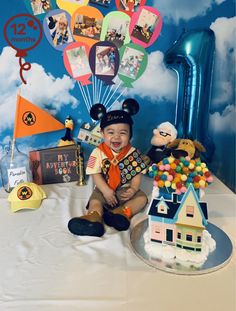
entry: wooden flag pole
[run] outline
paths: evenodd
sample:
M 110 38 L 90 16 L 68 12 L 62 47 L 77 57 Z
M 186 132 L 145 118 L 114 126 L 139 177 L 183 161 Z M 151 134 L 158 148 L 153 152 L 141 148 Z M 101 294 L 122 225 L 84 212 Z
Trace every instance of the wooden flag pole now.
M 17 117 L 18 106 L 20 98 L 20 90 L 19 88 L 17 95 L 16 111 L 15 118 L 14 128 L 12 141 L 11 146 L 11 153 L 10 164 L 10 168 L 11 168 L 13 161 L 14 157 L 15 141 L 16 141 L 15 136 L 15 125 Z M 10 193 L 10 184 L 8 179 L 8 190 Z

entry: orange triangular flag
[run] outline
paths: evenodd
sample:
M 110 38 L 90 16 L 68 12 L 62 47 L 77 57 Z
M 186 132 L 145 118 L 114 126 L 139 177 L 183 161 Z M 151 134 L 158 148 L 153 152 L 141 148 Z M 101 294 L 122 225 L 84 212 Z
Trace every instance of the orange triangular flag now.
M 17 103 L 15 119 L 14 136 L 15 139 L 18 138 L 46 132 L 54 131 L 64 129 L 65 125 L 58 121 L 52 116 L 48 113 L 40 108 L 36 106 L 21 96 L 17 94 Z

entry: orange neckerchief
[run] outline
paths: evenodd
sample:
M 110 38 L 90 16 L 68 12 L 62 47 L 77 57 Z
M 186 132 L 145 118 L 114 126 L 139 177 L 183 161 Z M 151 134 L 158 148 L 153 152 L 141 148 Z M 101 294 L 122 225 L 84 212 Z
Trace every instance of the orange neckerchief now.
M 129 144 L 121 150 L 121 152 L 116 156 L 114 156 L 111 149 L 103 142 L 98 147 L 108 158 L 110 161 L 110 167 L 108 173 L 108 177 L 109 177 L 108 181 L 108 185 L 114 190 L 116 190 L 116 189 L 120 183 L 120 170 L 118 166 L 119 161 L 123 158 L 124 158 L 126 154 L 127 154 L 131 147 L 131 145 Z

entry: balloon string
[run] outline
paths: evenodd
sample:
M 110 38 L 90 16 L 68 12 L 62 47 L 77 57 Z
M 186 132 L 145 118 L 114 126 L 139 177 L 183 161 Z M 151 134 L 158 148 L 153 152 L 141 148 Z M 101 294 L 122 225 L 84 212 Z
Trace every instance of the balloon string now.
M 108 85 L 105 90 L 102 97 L 101 102 L 102 104 L 103 102 L 103 100 L 106 94 L 109 87 L 109 85 Z
M 96 92 L 97 86 L 97 79 L 95 75 L 95 81 L 94 86 L 95 84 L 94 88 L 95 86 L 95 94 L 94 103 L 96 104 L 97 103 L 97 99 L 96 94 L 97 96 Z
M 86 101 L 86 106 L 89 112 L 90 110 L 89 101 L 86 93 L 84 88 L 81 86 L 82 91 L 85 99 Z
M 106 106 L 107 99 L 108 99 L 111 92 L 114 86 L 114 83 L 110 88 L 110 89 L 104 101 L 104 104 L 102 105 Z
M 100 84 L 99 95 L 98 102 L 100 102 L 101 94 L 103 84 L 102 80 Z
M 92 104 L 94 104 L 94 75 L 92 75 Z
M 127 92 L 128 88 L 127 87 L 123 89 L 123 90 L 119 95 L 112 103 L 110 106 L 110 107 L 117 101 L 118 101 L 121 96 L 126 92 Z
M 118 85 L 108 100 L 105 102 L 104 106 L 107 107 L 109 102 L 110 102 L 111 99 L 117 91 L 121 84 L 121 80 Z
M 98 86 L 98 97 L 97 98 L 99 104 L 100 98 L 100 90 L 102 85 L 102 81 L 101 80 L 97 80 L 99 81 Z
M 96 103 L 100 102 L 99 101 L 99 94 L 100 84 L 101 80 L 97 79 L 97 83 L 96 96 Z
M 86 85 L 86 89 L 88 97 L 89 102 L 89 106 L 91 110 L 92 104 L 92 102 L 90 94 L 88 87 L 88 85 Z
M 79 81 L 78 83 L 80 90 L 82 96 L 85 103 L 86 107 L 89 113 L 89 107 L 87 99 L 85 96 L 84 91 Z
M 28 62 L 23 63 L 22 60 L 23 60 L 22 57 L 19 57 L 20 73 L 20 77 L 23 83 L 26 84 L 27 84 L 27 83 L 23 76 L 23 70 L 27 71 L 31 69 L 31 64 Z
M 109 92 L 104 102 L 104 106 L 110 94 L 114 87 L 116 80 L 117 82 L 118 77 L 116 76 L 113 82 L 115 83 L 110 87 L 110 88 Z M 109 85 L 108 85 L 106 90 L 105 92 L 106 94 L 106 92 L 109 87 Z
M 96 96 L 96 104 L 98 101 L 98 95 L 97 97 L 98 93 L 97 94 L 98 84 L 99 82 L 96 76 L 96 86 L 95 90 Z

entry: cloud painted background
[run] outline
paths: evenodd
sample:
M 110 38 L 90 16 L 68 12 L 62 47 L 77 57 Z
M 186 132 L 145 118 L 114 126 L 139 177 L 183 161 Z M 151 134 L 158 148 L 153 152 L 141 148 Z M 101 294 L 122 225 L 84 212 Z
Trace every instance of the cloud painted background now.
M 179 37 L 184 30 L 203 28 L 209 28 L 214 31 L 216 38 L 216 48 L 210 114 L 206 116 L 209 123 L 209 132 L 205 135 L 210 135 L 214 141 L 215 151 L 213 159 L 209 166 L 216 175 L 233 190 L 236 191 L 235 180 L 235 122 L 236 118 L 235 107 L 235 45 L 236 29 L 235 2 L 231 0 L 181 0 L 177 1 L 170 0 L 147 1 L 147 5 L 155 7 L 160 11 L 163 18 L 163 26 L 161 34 L 157 41 L 148 50 L 148 66 L 142 77 L 134 83 L 134 88 L 125 93 L 114 103 L 113 108 L 117 108 L 128 95 L 137 99 L 140 104 L 140 112 L 134 118 L 135 123 L 133 143 L 144 152 L 148 151 L 153 130 L 160 122 L 169 121 L 174 123 L 178 82 L 176 74 L 165 66 L 163 60 L 165 53 Z M 4 147 L 12 137 L 14 124 L 16 96 L 19 89 L 24 97 L 51 113 L 59 120 L 63 122 L 67 115 L 71 115 L 75 123 L 74 136 L 77 136 L 81 123 L 91 121 L 78 85 L 68 74 L 63 64 L 62 53 L 52 48 L 44 36 L 38 47 L 28 53 L 27 59 L 32 65 L 31 70 L 24 74 L 28 85 L 22 85 L 19 75 L 18 60 L 15 56 L 15 50 L 9 47 L 1 35 L 0 46 L 0 156 L 2 156 Z M 19 149 L 25 152 L 32 149 L 55 146 L 60 138 L 65 133 L 59 132 L 40 134 L 18 140 Z M 1 16 L 1 34 L 7 20 L 14 15 L 27 12 L 23 1 L 13 0 L 2 5 Z M 90 146 L 84 145 L 86 158 L 91 150 Z M 116 9 L 113 7 L 104 13 L 109 12 Z

